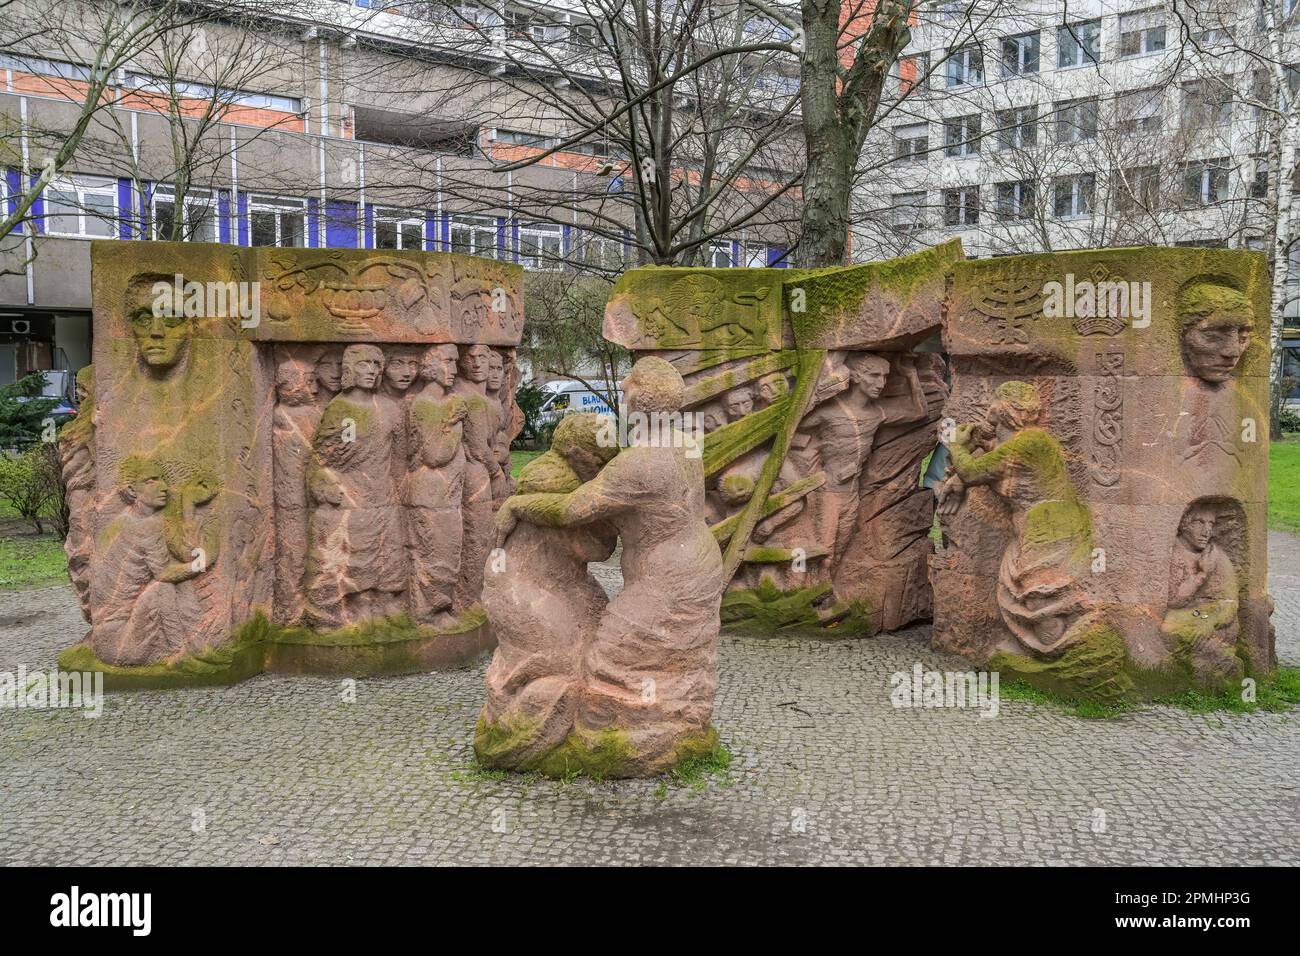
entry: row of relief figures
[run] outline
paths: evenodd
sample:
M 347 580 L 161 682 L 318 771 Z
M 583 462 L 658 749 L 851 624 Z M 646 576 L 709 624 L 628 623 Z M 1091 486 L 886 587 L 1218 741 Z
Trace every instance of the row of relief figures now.
M 276 517 L 275 620 L 326 630 L 406 613 L 420 625 L 447 626 L 479 599 L 485 562 L 492 543 L 494 509 L 513 492 L 509 448 L 524 419 L 513 397 L 520 380 L 513 349 L 447 344 L 426 347 L 356 344 L 334 347 L 287 346 L 276 348 L 276 403 L 273 422 L 274 494 Z

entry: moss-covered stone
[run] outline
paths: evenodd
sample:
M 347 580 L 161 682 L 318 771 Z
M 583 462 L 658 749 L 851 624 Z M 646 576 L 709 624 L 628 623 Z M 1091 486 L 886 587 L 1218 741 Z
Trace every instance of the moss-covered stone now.
M 66 672 L 99 672 L 104 674 L 104 686 L 106 691 L 173 688 L 232 684 L 256 675 L 263 670 L 266 641 L 274 628 L 263 615 L 259 614 L 239 629 L 227 645 L 198 654 L 183 656 L 144 666 L 119 666 L 100 661 L 88 644 L 77 644 L 60 653 L 58 663 L 59 669 Z
M 990 669 L 997 671 L 1007 680 L 1022 680 L 1036 688 L 1068 698 L 1106 703 L 1117 703 L 1128 699 L 1134 691 L 1133 681 L 1125 666 L 1127 658 L 1123 638 L 1115 627 L 1101 620 L 1085 618 L 1074 625 L 1082 630 L 1079 638 L 1057 657 L 1046 659 L 1033 658 L 1002 652 L 995 653 L 989 663 Z

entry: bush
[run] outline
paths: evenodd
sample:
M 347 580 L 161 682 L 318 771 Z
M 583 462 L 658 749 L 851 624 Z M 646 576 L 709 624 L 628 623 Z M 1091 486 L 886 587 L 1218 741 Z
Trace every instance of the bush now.
M 51 444 L 35 445 L 21 456 L 0 455 L 0 500 L 8 502 L 21 517 L 32 523 L 37 534 L 44 533 L 43 519 L 48 518 L 48 510 L 57 495 L 60 482 L 57 452 Z
M 1289 432 L 1292 433 L 1300 432 L 1300 412 L 1291 407 L 1283 407 L 1279 414 L 1279 422 L 1281 430 L 1284 434 Z

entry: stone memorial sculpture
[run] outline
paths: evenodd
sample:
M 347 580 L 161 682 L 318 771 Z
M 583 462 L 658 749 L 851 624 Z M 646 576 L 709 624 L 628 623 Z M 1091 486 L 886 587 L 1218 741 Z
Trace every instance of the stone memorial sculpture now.
M 809 626 L 853 633 L 895 629 L 931 616 L 928 568 L 934 496 L 917 482 L 921 464 L 936 446 L 937 425 L 947 392 L 942 359 L 918 348 L 936 342 L 942 322 L 947 272 L 962 255 L 958 242 L 902 259 L 840 269 L 632 269 L 617 281 L 606 312 L 605 337 L 640 354 L 652 354 L 673 363 L 687 383 L 685 405 L 705 435 L 703 459 L 710 524 L 725 557 L 724 620 L 773 627 Z
M 483 565 L 509 445 L 523 422 L 513 399 L 513 351 L 522 334 L 521 271 L 517 266 L 456 255 L 382 251 L 224 247 L 216 245 L 95 243 L 92 247 L 95 377 L 79 422 L 61 440 L 62 461 L 72 489 L 69 559 L 91 630 L 59 660 L 64 669 L 102 670 L 109 688 L 228 682 L 268 669 L 363 675 L 457 665 L 490 649 L 491 635 L 479 602 Z M 502 355 L 502 382 L 488 401 L 489 354 Z M 467 392 L 457 391 L 457 360 L 466 358 Z M 474 552 L 465 557 L 460 534 L 472 527 Z
M 948 475 L 937 492 L 945 546 L 933 557 L 934 645 L 1071 698 L 1115 702 L 1193 689 L 1239 692 L 1242 677 L 1267 677 L 1276 665 L 1266 581 L 1266 513 L 1269 344 L 1266 336 L 1269 280 L 1262 254 L 1244 251 L 1154 248 L 1063 253 L 954 264 L 944 338 L 953 376 L 942 432 L 950 452 Z
M 535 623 L 519 606 L 536 607 L 546 592 L 535 584 L 531 602 L 521 599 L 513 581 L 487 586 L 489 607 L 499 586 L 510 609 L 500 618 L 498 653 L 489 672 L 489 698 L 474 741 L 480 762 L 493 766 L 563 775 L 579 772 L 605 777 L 653 775 L 690 757 L 711 753 L 718 744 L 711 722 L 716 678 L 716 642 L 724 578 L 721 551 L 705 520 L 704 470 L 697 443 L 688 435 L 670 428 L 656 431 L 631 429 L 628 443 L 589 479 L 568 493 L 521 493 L 507 500 L 496 517 L 505 575 L 523 575 L 526 571 L 511 571 L 512 556 L 534 562 L 549 549 L 530 529 L 516 551 L 511 539 L 522 524 L 570 535 L 577 529 L 608 525 L 622 541 L 623 589 L 603 608 L 594 632 L 569 634 L 576 649 L 535 651 Z M 622 385 L 629 417 L 676 415 L 687 393 L 680 373 L 664 359 L 646 357 L 637 362 Z M 579 582 L 569 599 L 577 603 L 576 617 L 598 610 L 599 599 L 589 585 Z M 594 470 L 601 456 L 589 447 L 569 465 L 579 477 Z M 544 560 L 562 562 L 574 539 L 567 537 L 548 546 L 560 554 Z M 541 684 L 533 696 L 529 671 L 520 662 L 537 660 Z M 573 699 L 565 696 L 565 681 L 576 683 Z M 570 569 L 570 578 L 582 575 L 580 558 Z M 605 429 L 604 444 L 619 433 L 612 425 Z M 603 538 L 595 554 L 612 545 L 612 538 Z

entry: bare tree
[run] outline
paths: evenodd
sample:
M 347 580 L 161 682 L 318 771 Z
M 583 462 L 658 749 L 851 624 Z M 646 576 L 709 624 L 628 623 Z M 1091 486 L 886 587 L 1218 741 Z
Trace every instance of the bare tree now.
M 128 0 L 116 3 L 42 0 L 15 0 L 0 9 L 0 35 L 8 38 L 3 54 L 17 64 L 39 60 L 54 67 L 54 76 L 43 70 L 50 93 L 75 101 L 78 112 L 70 126 L 46 131 L 22 122 L 6 126 L 5 152 L 19 156 L 24 178 L 10 208 L 0 220 L 0 243 L 30 217 L 31 208 L 43 191 L 73 158 L 97 117 L 114 106 L 113 90 L 120 72 L 130 61 L 153 47 L 166 33 L 195 16 L 175 0 Z M 33 143 L 48 147 L 49 153 L 38 174 L 33 177 L 26 161 Z

